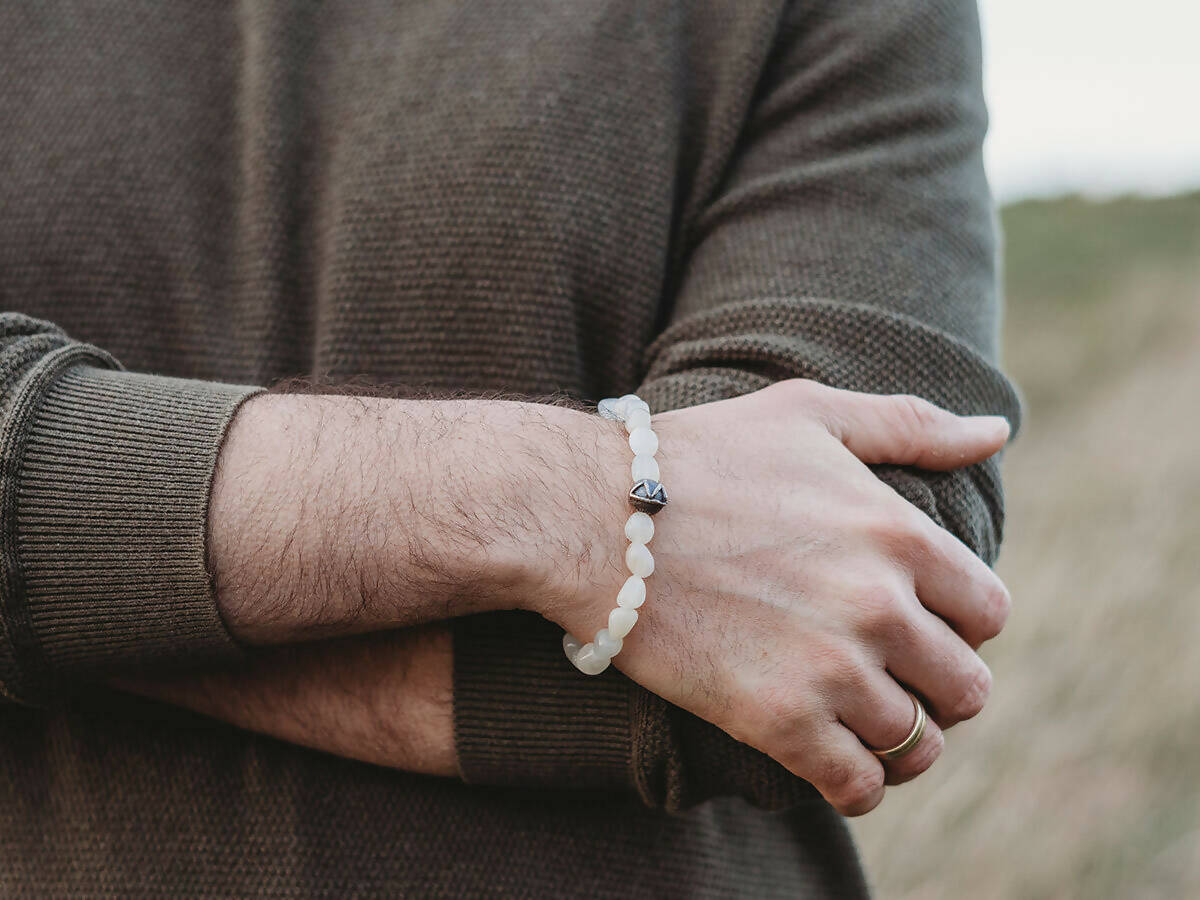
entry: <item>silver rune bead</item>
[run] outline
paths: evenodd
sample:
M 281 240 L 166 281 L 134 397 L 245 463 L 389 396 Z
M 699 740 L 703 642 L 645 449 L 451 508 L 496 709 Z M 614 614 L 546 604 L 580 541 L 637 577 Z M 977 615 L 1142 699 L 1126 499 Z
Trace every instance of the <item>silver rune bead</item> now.
M 660 482 L 649 478 L 636 481 L 629 494 L 629 499 L 631 506 L 640 511 L 652 516 L 661 510 L 668 503 L 668 497 L 664 487 Z

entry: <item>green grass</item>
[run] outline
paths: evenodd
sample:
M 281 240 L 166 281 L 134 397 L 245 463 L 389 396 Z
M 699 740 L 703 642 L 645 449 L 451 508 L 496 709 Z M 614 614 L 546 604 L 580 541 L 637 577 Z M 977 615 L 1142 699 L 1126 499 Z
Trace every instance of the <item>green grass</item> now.
M 1122 280 L 1132 268 L 1193 263 L 1200 254 L 1200 192 L 1154 200 L 1128 196 L 1099 203 L 1075 196 L 1051 200 L 1028 201 L 1007 207 L 1001 213 L 1005 233 L 1006 289 L 1013 305 L 1048 302 L 1072 308 L 1112 296 L 1112 286 Z
M 1200 192 L 1162 199 L 1122 198 L 1100 203 L 1076 197 L 1020 203 L 1004 210 L 1006 307 L 1004 341 L 1006 359 L 1035 412 L 1054 413 L 1062 404 L 1078 403 L 1087 391 L 1108 390 L 1152 355 L 1174 351 L 1191 340 L 1191 332 L 1179 329 L 1200 303 L 1200 198 Z

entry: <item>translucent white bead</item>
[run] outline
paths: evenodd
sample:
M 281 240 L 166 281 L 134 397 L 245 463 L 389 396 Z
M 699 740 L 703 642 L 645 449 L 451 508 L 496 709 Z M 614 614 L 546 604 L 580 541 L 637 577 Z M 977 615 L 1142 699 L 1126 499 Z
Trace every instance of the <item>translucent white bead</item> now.
M 636 575 L 631 575 L 626 581 L 617 595 L 617 602 L 620 608 L 637 609 L 645 602 L 647 592 L 645 582 L 642 578 Z
M 624 404 L 626 411 L 636 408 L 643 408 L 649 412 L 649 406 L 644 400 L 633 394 L 627 394 L 618 399 Z
M 639 511 L 633 513 L 626 522 L 624 530 L 627 539 L 633 543 L 647 544 L 654 536 L 654 524 L 652 519 L 648 514 Z
M 647 513 L 639 511 L 631 515 L 625 525 L 625 535 L 631 542 L 624 559 L 631 574 L 618 593 L 616 607 L 610 611 L 607 628 L 600 629 L 592 642 L 581 645 L 579 640 L 569 633 L 563 634 L 562 643 L 565 654 L 582 673 L 596 676 L 606 670 L 612 657 L 621 651 L 624 640 L 639 619 L 638 609 L 646 600 L 646 588 L 644 579 L 653 573 L 655 565 L 653 556 L 646 545 L 654 536 L 654 522 Z M 634 482 L 660 480 L 659 463 L 653 458 L 659 447 L 658 437 L 651 427 L 651 414 L 649 405 L 635 395 L 628 394 L 618 398 L 604 398 L 597 403 L 597 410 L 603 418 L 623 421 L 629 434 L 629 445 L 634 454 L 631 472 Z
M 644 479 L 660 481 L 660 467 L 653 455 L 641 454 L 634 457 L 631 469 L 632 478 L 635 483 Z
M 610 657 L 599 652 L 594 643 L 590 642 L 581 647 L 578 653 L 572 661 L 579 670 L 585 674 L 592 675 L 597 675 L 603 672 L 608 666 L 610 662 Z
M 653 430 L 644 426 L 634 429 L 629 436 L 629 446 L 636 455 L 653 455 L 657 451 L 659 444 L 657 436 Z
M 631 630 L 638 620 L 638 614 L 636 610 L 631 608 L 616 607 L 609 614 L 607 632 L 615 638 L 624 638 Z M 599 641 L 599 633 L 596 640 Z
M 564 633 L 562 640 L 562 644 L 564 652 L 567 658 L 574 661 L 576 655 L 579 651 L 582 645 L 580 640 L 569 633 Z
M 623 644 L 622 638 L 611 634 L 609 628 L 602 628 L 595 634 L 594 645 L 597 652 L 611 658 L 618 654 L 622 648 Z
M 611 420 L 623 420 L 625 413 L 625 406 L 619 398 L 610 398 L 601 399 L 597 405 L 598 412 L 603 418 Z
M 631 432 L 637 428 L 644 427 L 649 428 L 651 425 L 651 418 L 650 414 L 647 410 L 640 407 L 634 407 L 628 411 L 625 420 L 626 431 Z
M 654 560 L 648 548 L 643 544 L 631 544 L 626 552 L 626 563 L 630 573 L 644 578 L 650 576 L 654 570 Z

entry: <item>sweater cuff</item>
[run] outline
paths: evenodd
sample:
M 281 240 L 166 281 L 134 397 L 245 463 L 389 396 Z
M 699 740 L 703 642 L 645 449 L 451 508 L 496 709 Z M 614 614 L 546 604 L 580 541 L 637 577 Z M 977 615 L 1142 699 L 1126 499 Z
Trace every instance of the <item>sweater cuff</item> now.
M 524 611 L 499 611 L 463 617 L 453 620 L 455 736 L 461 774 L 466 783 L 513 787 L 634 790 L 631 728 L 635 696 L 641 689 L 613 667 L 596 677 L 582 677 L 567 660 L 561 648 L 562 630 L 536 613 Z
M 261 388 L 131 373 L 104 366 L 111 358 L 76 358 L 40 367 L 24 384 L 11 416 L 16 430 L 7 438 L 2 519 L 2 553 L 6 577 L 3 616 L 12 661 L 7 668 L 7 693 L 21 700 L 43 702 L 56 691 L 112 674 L 154 667 L 191 665 L 241 655 L 218 614 L 205 557 L 209 493 L 221 442 L 238 405 Z

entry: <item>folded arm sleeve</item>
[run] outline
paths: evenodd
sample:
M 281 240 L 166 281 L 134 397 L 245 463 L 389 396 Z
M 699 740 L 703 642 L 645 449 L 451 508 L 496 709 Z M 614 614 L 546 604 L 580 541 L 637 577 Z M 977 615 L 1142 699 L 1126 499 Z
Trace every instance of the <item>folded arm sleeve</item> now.
M 997 367 L 998 306 L 995 265 L 995 216 L 982 165 L 981 147 L 986 125 L 977 16 L 973 0 L 824 1 L 790 6 L 737 146 L 682 227 L 679 274 L 664 328 L 645 353 L 645 378 L 636 390 L 656 412 L 732 397 L 785 378 L 802 377 L 861 392 L 918 394 L 961 414 L 1002 414 L 1017 428 L 1020 408 L 1014 388 Z M 521 782 L 567 786 L 573 779 L 631 783 L 648 805 L 678 811 L 713 796 L 737 794 L 766 809 L 788 808 L 815 799 L 812 788 L 757 751 L 614 673 L 584 680 L 555 656 L 557 636 L 531 627 L 529 631 L 483 637 L 492 674 L 516 652 L 537 656 L 547 671 L 534 683 L 511 685 L 507 742 L 486 747 L 467 733 L 467 759 L 485 779 L 513 778 L 515 762 L 536 732 L 540 765 L 521 772 Z M 900 467 L 875 467 L 880 477 L 991 563 L 1000 542 L 1004 506 L 996 460 L 953 472 L 935 473 Z M 602 747 L 600 767 L 589 752 Z
M 203 662 L 239 655 L 218 614 L 205 561 L 207 504 L 220 443 L 237 406 L 258 388 L 131 373 L 101 349 L 73 340 L 52 324 L 17 313 L 1 313 L 0 324 L 0 691 L 10 701 L 51 704 L 59 693 L 116 672 Z

